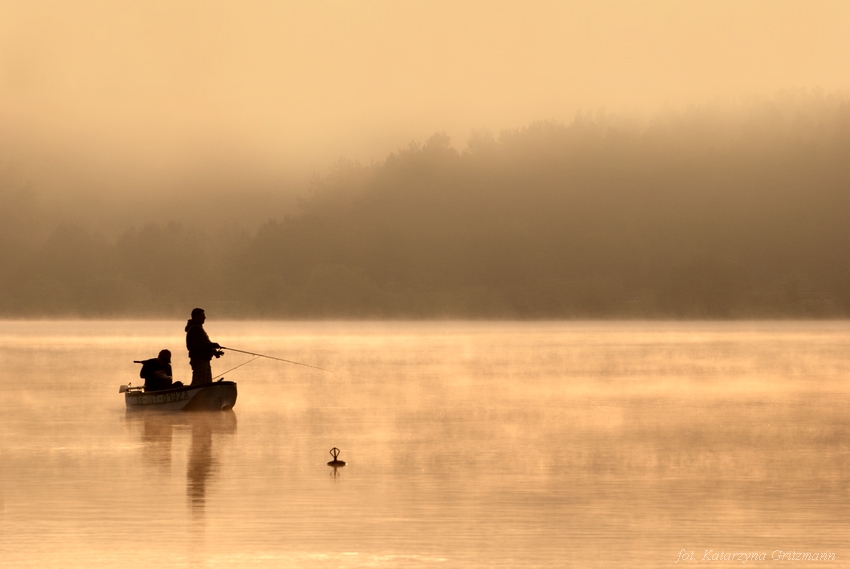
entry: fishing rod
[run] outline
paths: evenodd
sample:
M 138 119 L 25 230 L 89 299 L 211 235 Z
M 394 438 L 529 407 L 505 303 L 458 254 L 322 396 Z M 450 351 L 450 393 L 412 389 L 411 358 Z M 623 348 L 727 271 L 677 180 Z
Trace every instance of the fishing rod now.
M 219 379 L 217 378 L 224 376 L 226 374 L 255 360 L 260 356 L 255 356 L 255 357 L 224 372 L 212 378 L 212 380 Z
M 320 367 L 307 364 L 284 359 L 270 356 L 262 354 L 225 347 L 222 346 L 221 349 L 256 356 L 270 359 L 292 364 L 299 365 L 333 373 L 333 371 Z

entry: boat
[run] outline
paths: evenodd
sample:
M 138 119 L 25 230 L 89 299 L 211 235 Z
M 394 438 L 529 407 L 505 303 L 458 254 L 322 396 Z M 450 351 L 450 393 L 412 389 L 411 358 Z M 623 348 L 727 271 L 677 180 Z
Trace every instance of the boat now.
M 236 382 L 219 380 L 215 382 L 198 385 L 193 385 L 154 391 L 145 391 L 143 386 L 120 385 L 119 393 L 124 393 L 127 410 L 200 411 L 224 411 L 232 409 L 235 404 L 237 396 Z

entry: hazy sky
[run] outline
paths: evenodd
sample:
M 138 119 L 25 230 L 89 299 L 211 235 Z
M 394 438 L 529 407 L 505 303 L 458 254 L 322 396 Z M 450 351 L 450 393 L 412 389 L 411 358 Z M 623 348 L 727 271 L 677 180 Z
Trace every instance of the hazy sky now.
M 850 90 L 850 1 L 712 0 L 605 2 L 462 0 L 393 1 L 359 0 L 247 1 L 199 0 L 53 0 L 0 1 L 0 161 L 19 165 L 36 184 L 128 188 L 195 180 L 248 177 L 272 180 L 289 171 L 321 170 L 334 159 L 381 160 L 391 151 L 444 129 L 458 146 L 463 147 L 471 129 L 486 127 L 495 132 L 542 119 L 569 121 L 578 111 L 651 111 L 721 99 L 733 102 L 749 97 L 769 97 L 784 89 L 822 89 L 828 93 Z

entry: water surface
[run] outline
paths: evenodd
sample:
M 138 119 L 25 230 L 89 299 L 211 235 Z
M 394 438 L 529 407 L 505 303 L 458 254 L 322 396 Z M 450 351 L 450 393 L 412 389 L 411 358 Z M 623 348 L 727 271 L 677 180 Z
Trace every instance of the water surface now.
M 233 413 L 127 414 L 118 385 L 139 380 L 136 360 L 152 357 L 163 347 L 174 351 L 175 379 L 190 380 L 181 322 L 0 322 L 0 556 L 4 567 L 581 567 L 667 567 L 698 563 L 706 550 L 773 554 L 776 550 L 835 553 L 831 567 L 850 567 L 846 536 L 850 534 L 850 388 L 850 324 L 843 322 L 697 323 L 336 323 L 209 322 L 205 328 L 221 344 L 333 369 L 332 373 L 260 359 L 225 375 L 238 383 L 239 397 Z M 214 376 L 251 358 L 232 352 L 212 363 Z M 326 464 L 335 445 L 348 465 L 334 472 Z M 694 551 L 697 561 L 675 563 L 680 550 Z

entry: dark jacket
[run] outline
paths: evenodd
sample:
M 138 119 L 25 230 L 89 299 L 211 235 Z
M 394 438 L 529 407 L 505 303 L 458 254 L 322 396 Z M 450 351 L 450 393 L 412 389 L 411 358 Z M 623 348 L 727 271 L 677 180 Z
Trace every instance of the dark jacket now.
M 218 344 L 211 342 L 207 334 L 204 330 L 201 324 L 197 323 L 190 319 L 185 327 L 186 335 L 186 344 L 189 354 L 190 360 L 210 361 L 219 347 Z
M 157 358 L 142 361 L 142 368 L 140 372 L 140 377 L 145 379 L 145 387 L 146 391 L 150 391 L 164 389 L 171 387 L 172 368 L 170 364 L 164 363 Z

